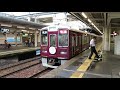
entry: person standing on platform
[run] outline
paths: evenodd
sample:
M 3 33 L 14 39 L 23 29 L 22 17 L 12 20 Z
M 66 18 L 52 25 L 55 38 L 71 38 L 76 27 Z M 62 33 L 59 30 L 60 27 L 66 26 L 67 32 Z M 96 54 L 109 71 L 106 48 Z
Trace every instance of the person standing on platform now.
M 11 46 L 11 44 L 8 44 L 7 40 L 4 41 L 5 47 L 6 48 L 10 48 Z
M 8 43 L 6 39 L 4 42 L 5 46 L 4 48 L 7 48 L 8 47 Z
M 29 40 L 28 38 L 27 42 L 28 48 L 29 46 Z
M 89 58 L 90 60 L 93 54 L 94 52 L 97 58 L 97 62 L 99 59 L 99 57 L 95 47 L 95 43 L 96 37 L 95 36 L 91 39 L 90 43 L 91 51 Z

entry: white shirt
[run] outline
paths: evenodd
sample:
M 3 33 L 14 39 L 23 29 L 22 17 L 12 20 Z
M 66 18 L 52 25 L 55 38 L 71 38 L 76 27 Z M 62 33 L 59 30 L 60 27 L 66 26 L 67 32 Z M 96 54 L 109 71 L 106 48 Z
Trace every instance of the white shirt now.
M 90 44 L 90 46 L 95 46 L 95 43 L 94 39 L 91 39 Z

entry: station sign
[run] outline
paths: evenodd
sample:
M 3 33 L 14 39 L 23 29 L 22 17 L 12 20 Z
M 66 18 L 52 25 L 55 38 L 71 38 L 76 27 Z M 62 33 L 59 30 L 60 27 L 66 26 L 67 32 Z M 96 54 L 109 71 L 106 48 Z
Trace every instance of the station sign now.
M 7 37 L 7 42 L 15 42 L 15 37 Z
M 40 55 L 40 50 L 37 50 L 36 53 L 36 55 Z
M 45 31 L 41 31 L 41 34 L 47 34 L 47 31 L 43 30 Z

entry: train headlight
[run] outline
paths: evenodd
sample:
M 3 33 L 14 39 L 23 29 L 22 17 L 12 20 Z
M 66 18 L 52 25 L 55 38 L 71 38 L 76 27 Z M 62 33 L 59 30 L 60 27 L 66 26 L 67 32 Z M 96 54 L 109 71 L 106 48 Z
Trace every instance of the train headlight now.
M 49 50 L 50 54 L 55 54 L 56 52 L 56 51 L 55 47 L 50 47 Z

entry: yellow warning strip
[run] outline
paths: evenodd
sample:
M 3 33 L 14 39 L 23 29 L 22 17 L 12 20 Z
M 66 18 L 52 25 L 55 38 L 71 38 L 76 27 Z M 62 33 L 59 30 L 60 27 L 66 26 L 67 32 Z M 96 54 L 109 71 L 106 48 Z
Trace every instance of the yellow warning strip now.
M 94 53 L 91 60 L 87 58 L 82 65 L 78 68 L 76 72 L 74 72 L 70 78 L 82 78 L 84 74 L 85 73 L 80 73 L 79 71 L 85 72 L 88 68 L 92 62 L 95 56 L 95 55 Z M 102 42 L 96 49 L 97 51 L 100 50 L 101 46 L 102 46 Z

